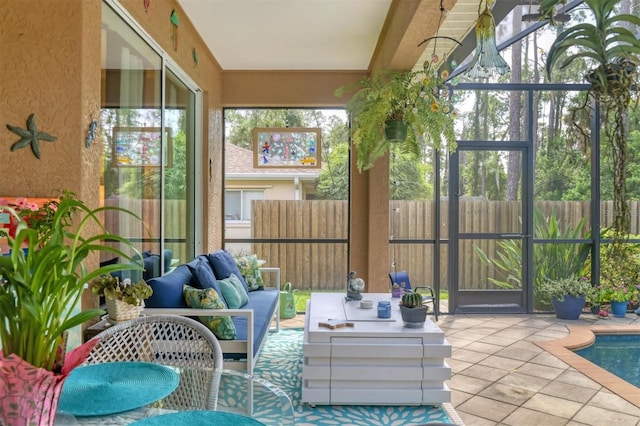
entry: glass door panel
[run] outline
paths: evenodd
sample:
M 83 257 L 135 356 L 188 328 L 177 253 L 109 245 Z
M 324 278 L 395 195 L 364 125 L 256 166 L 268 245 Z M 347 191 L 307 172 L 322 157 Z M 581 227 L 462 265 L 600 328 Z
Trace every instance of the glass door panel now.
M 195 140 L 195 93 L 188 88 L 172 71 L 167 70 L 166 74 L 165 105 L 165 127 L 169 130 L 164 133 L 167 137 L 164 143 L 166 155 L 165 161 L 166 165 L 164 177 L 164 243 L 163 250 L 169 263 L 164 265 L 165 271 L 172 267 L 195 257 L 194 205 L 195 199 L 195 156 L 194 152 Z
M 138 215 L 142 221 L 120 213 L 108 212 L 105 216 L 105 225 L 108 231 L 128 239 L 135 244 L 141 252 L 160 253 L 160 223 L 156 219 L 160 210 L 160 182 L 162 170 L 162 106 L 161 89 L 162 59 L 113 9 L 103 3 L 102 23 L 103 39 L 102 64 L 102 99 L 101 122 L 103 168 L 101 176 L 101 188 L 104 205 L 124 208 Z M 141 272 L 135 271 L 122 271 L 122 278 L 130 277 L 134 282 L 143 277 Z M 147 269 L 159 270 L 159 265 L 149 265 Z M 118 259 L 122 263 L 127 259 Z
M 523 287 L 524 242 L 526 237 L 523 226 L 524 203 L 522 199 L 524 151 L 517 149 L 491 150 L 461 148 L 453 157 L 452 166 L 457 168 L 457 173 L 452 174 L 457 191 L 452 199 L 452 224 L 456 222 L 452 229 L 451 266 L 450 272 L 453 282 L 457 284 L 454 306 L 455 312 L 522 312 L 525 308 L 525 294 Z

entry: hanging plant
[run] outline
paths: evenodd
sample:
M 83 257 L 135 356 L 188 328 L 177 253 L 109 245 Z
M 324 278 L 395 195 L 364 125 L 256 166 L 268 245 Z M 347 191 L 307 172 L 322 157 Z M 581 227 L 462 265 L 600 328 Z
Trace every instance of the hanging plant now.
M 595 101 L 603 111 L 604 133 L 611 148 L 614 171 L 614 222 L 613 227 L 617 240 L 629 232 L 630 215 L 627 203 L 626 180 L 628 157 L 627 148 L 627 120 L 628 109 L 634 105 L 632 101 L 638 81 L 638 70 L 640 50 L 640 41 L 635 35 L 640 28 L 640 17 L 628 14 L 616 14 L 616 8 L 621 0 L 585 0 L 584 3 L 593 15 L 593 23 L 585 22 L 579 23 L 566 29 L 559 34 L 549 50 L 546 65 L 547 73 L 550 77 L 555 66 L 562 71 L 579 59 L 592 66 L 583 77 L 591 84 L 584 104 L 573 110 L 573 123 L 580 123 L 577 114 L 591 114 L 591 100 Z M 556 14 L 556 6 L 564 4 L 563 0 L 543 0 L 540 5 L 540 14 L 554 23 L 553 19 Z M 589 139 L 588 131 L 579 125 L 574 124 L 587 143 Z
M 416 72 L 412 71 L 396 72 L 382 70 L 365 77 L 355 84 L 338 88 L 335 93 L 338 97 L 354 92 L 346 107 L 352 115 L 352 139 L 357 155 L 357 166 L 360 171 L 370 169 L 376 160 L 381 157 L 389 150 L 391 142 L 398 141 L 398 132 L 403 133 L 403 126 L 406 131 L 406 138 L 400 142 L 401 150 L 416 157 L 422 152 L 421 144 L 426 143 L 439 150 L 454 150 L 456 145 L 454 130 L 454 118 L 457 114 L 449 95 L 449 90 L 445 84 L 448 72 L 444 70 L 441 74 L 427 62 L 424 71 Z M 405 124 L 393 124 L 400 127 L 399 131 L 387 136 L 385 132 L 391 119 Z

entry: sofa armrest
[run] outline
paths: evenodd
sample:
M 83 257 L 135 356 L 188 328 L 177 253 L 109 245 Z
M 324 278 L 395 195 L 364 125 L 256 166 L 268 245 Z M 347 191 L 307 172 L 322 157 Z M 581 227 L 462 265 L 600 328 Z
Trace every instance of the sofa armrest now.
M 271 273 L 275 273 L 275 281 L 276 285 L 275 289 L 279 292 L 281 291 L 281 271 L 279 267 L 262 267 L 258 269 L 262 272 Z M 279 312 L 280 308 L 279 303 L 279 297 L 278 300 L 275 312 L 276 322 L 276 327 L 275 331 L 278 332 L 280 331 L 280 317 Z
M 275 273 L 275 281 L 276 285 L 275 289 L 278 291 L 282 290 L 281 289 L 281 271 L 279 267 L 260 267 L 259 269 L 262 274 L 262 272 L 271 273 Z
M 247 339 L 246 343 L 248 360 L 250 360 L 248 370 L 253 371 L 254 324 L 254 313 L 253 309 L 212 309 L 190 308 L 144 308 L 142 314 L 146 315 L 156 315 L 160 314 L 167 315 L 194 316 L 221 316 L 225 315 L 247 317 Z

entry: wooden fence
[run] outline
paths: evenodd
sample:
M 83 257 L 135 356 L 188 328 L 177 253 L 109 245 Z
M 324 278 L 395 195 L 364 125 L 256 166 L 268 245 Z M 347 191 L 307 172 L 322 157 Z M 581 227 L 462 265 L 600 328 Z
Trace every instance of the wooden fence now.
M 313 239 L 348 239 L 348 206 L 346 201 L 292 201 L 264 200 L 253 203 L 252 238 L 261 239 L 293 239 L 297 242 L 254 243 L 251 248 L 260 258 L 267 259 L 269 265 L 281 266 L 283 280 L 292 282 L 294 287 L 316 290 L 344 289 L 348 264 L 346 243 L 312 241 L 304 243 L 298 240 Z M 389 231 L 394 240 L 428 240 L 428 244 L 392 243 L 389 252 L 389 270 L 409 270 L 414 284 L 433 285 L 434 255 L 434 201 L 391 201 Z M 505 234 L 521 232 L 521 202 L 474 200 L 460 200 L 458 218 L 460 232 L 492 232 Z M 460 245 L 457 259 L 464 259 L 459 266 L 460 282 L 473 283 L 479 288 L 493 288 L 487 278 L 496 276 L 496 272 L 483 263 L 472 246 L 477 246 L 490 257 L 495 257 L 497 248 L 495 240 L 472 240 Z M 585 216 L 588 222 L 581 236 L 586 238 L 589 234 L 590 203 L 578 201 L 536 201 L 536 206 L 548 218 L 553 211 L 561 229 L 574 229 Z M 448 265 L 449 203 L 444 200 L 441 204 L 439 231 L 441 242 L 440 285 L 445 286 L 448 281 Z M 632 219 L 631 232 L 637 234 L 640 227 L 638 216 L 640 201 L 631 201 L 630 206 Z M 606 225 L 612 222 L 612 202 L 606 201 L 601 203 L 601 224 Z M 534 234 L 534 238 L 541 238 L 545 236 Z
M 294 288 L 310 288 L 316 290 L 326 290 L 342 288 L 346 282 L 348 259 L 347 245 L 348 231 L 348 205 L 346 201 L 311 201 L 270 200 L 266 201 L 255 201 L 252 205 L 252 238 L 261 239 L 288 239 L 296 242 L 252 243 L 252 250 L 259 258 L 267 260 L 267 265 L 281 267 L 282 280 L 292 282 Z M 332 240 L 324 243 L 317 240 Z M 301 240 L 313 240 L 308 243 Z
M 279 266 L 282 271 L 282 279 L 293 283 L 294 287 L 318 290 L 343 289 L 348 269 L 348 203 L 344 201 L 315 201 L 263 200 L 253 202 L 251 232 L 254 239 L 287 239 L 287 242 L 257 242 L 252 244 L 252 250 L 270 266 Z M 434 201 L 391 201 L 390 206 L 390 218 L 389 231 L 394 240 L 426 240 L 432 243 L 408 244 L 390 244 L 389 269 L 408 270 L 414 283 L 433 285 L 434 231 Z M 458 220 L 460 232 L 487 232 L 512 233 L 520 231 L 520 202 L 473 200 L 460 200 Z M 159 235 L 159 202 L 155 200 L 118 200 L 109 204 L 126 208 L 141 216 L 149 232 L 138 222 L 122 214 L 108 214 L 105 218 L 106 229 L 117 230 L 130 238 L 145 239 Z M 494 240 L 474 240 L 461 245 L 459 253 L 461 282 L 471 281 L 485 283 L 493 273 L 474 252 L 473 245 L 477 245 L 490 257 L 496 256 L 496 245 Z M 583 217 L 589 217 L 589 202 L 571 201 L 536 201 L 536 208 L 541 209 L 548 218 L 553 210 L 562 229 L 575 228 Z M 184 201 L 172 200 L 165 202 L 165 227 L 167 237 L 184 241 L 185 227 L 188 215 Z M 445 285 L 448 281 L 448 216 L 449 202 L 442 201 L 439 228 L 441 244 L 440 284 Z M 640 200 L 630 203 L 632 234 L 640 234 Z M 612 223 L 612 201 L 601 202 L 601 224 L 606 225 Z M 166 244 L 183 263 L 186 259 L 185 242 Z M 143 243 L 143 249 L 157 251 L 160 243 L 151 241 Z M 583 236 L 590 232 L 587 225 Z M 534 238 L 542 237 L 534 234 Z

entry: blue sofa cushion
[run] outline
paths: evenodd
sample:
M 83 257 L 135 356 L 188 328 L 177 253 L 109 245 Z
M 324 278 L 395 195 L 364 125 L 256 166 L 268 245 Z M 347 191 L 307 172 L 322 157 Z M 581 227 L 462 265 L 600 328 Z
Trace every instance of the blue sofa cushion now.
M 230 253 L 224 250 L 219 250 L 207 255 L 207 257 L 212 267 L 214 273 L 217 279 L 226 279 L 232 274 L 236 275 L 241 281 L 246 292 L 248 293 L 248 286 L 243 276 Z
M 163 253 L 164 267 L 164 271 L 162 272 L 168 272 L 171 267 L 173 253 L 172 250 L 168 249 L 164 249 Z
M 180 265 L 172 272 L 164 276 L 153 278 L 147 281 L 153 290 L 152 296 L 145 300 L 145 306 L 151 308 L 184 308 L 188 307 L 183 296 L 183 285 L 191 285 L 192 279 L 192 273 L 187 265 Z
M 143 280 L 147 281 L 153 278 L 161 275 L 160 270 L 160 259 L 159 255 L 150 255 L 143 258 L 144 265 Z
M 261 291 L 253 291 L 249 293 L 249 302 L 242 309 L 254 309 L 254 315 L 253 355 L 256 355 L 261 342 L 268 330 L 276 308 L 276 301 L 279 297 L 279 292 L 275 290 L 265 290 Z M 232 317 L 237 333 L 237 340 L 247 340 L 247 322 L 245 317 Z M 247 356 L 242 354 L 224 353 L 225 359 L 241 359 Z

